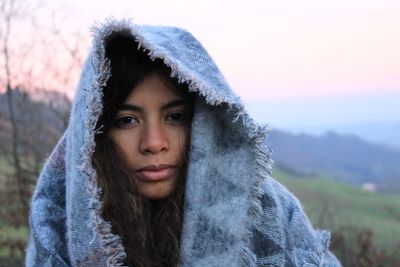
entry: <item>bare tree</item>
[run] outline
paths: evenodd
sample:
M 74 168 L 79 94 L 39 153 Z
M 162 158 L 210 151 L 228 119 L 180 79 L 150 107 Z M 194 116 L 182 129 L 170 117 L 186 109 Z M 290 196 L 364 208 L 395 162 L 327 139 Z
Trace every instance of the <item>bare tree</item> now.
M 12 195 L 17 196 L 15 200 L 20 206 L 21 221 L 26 224 L 29 204 L 30 193 L 45 159 L 67 125 L 69 115 L 70 101 L 66 95 L 67 89 L 71 87 L 83 61 L 83 52 L 89 40 L 83 37 L 81 29 L 73 30 L 68 23 L 69 12 L 63 5 L 54 9 L 37 0 L 0 0 L 0 63 L 4 66 L 0 72 L 0 93 L 5 90 L 7 109 L 0 108 L 0 116 L 1 132 L 0 157 L 7 159 L 12 167 L 13 186 Z
M 77 82 L 78 72 L 83 61 L 83 53 L 88 43 L 88 38 L 84 38 L 80 28 L 74 29 L 67 21 L 73 17 L 63 5 L 56 8 L 49 7 L 41 0 L 0 0 L 0 180 L 0 225 L 8 227 L 26 227 L 29 207 L 29 198 L 44 161 L 67 126 L 71 102 L 67 96 L 68 90 Z M 14 260 L 24 254 L 26 238 L 18 238 L 11 236 L 1 236 L 0 247 L 7 247 L 10 254 L 10 259 Z
M 13 137 L 11 141 L 12 148 L 11 152 L 17 188 L 17 192 L 23 213 L 26 214 L 28 209 L 27 200 L 23 189 L 24 179 L 21 163 L 20 155 L 18 150 L 19 136 L 15 113 L 15 108 L 12 91 L 12 84 L 10 59 L 11 55 L 10 46 L 10 38 L 13 24 L 19 15 L 20 1 L 10 0 L 1 0 L 0 5 L 0 17 L 4 21 L 0 22 L 3 26 L 0 32 L 1 42 L 2 47 L 1 52 L 4 59 L 4 76 L 3 85 L 6 89 L 7 100 L 9 119 L 11 123 L 11 131 Z

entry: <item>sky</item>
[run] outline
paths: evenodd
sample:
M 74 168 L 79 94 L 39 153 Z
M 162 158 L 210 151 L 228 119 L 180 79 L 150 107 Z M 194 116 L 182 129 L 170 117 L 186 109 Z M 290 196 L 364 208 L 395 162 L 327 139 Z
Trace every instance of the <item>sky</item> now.
M 109 1 L 86 1 L 72 0 L 66 2 L 78 19 L 79 27 L 88 29 L 95 21 L 101 22 L 107 17 L 112 16 L 117 18 L 130 17 L 135 24 L 172 25 L 185 28 L 198 38 L 219 66 L 230 85 L 247 105 L 249 111 L 258 121 L 278 127 L 295 130 L 316 125 L 327 128 L 335 125 L 368 122 L 399 122 L 400 107 L 397 103 L 400 97 L 400 0 L 283 0 L 213 1 L 209 0 L 197 1 L 182 0 L 156 1 L 117 0 Z

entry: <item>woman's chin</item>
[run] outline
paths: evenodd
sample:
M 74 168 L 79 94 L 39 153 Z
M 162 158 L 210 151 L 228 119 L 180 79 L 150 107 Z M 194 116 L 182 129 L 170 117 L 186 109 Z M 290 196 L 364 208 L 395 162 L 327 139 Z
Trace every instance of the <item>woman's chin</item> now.
M 151 200 L 157 200 L 169 197 L 175 188 L 175 183 L 172 181 L 162 181 L 164 182 L 159 182 L 147 184 L 148 183 L 139 185 L 139 193 L 145 198 Z

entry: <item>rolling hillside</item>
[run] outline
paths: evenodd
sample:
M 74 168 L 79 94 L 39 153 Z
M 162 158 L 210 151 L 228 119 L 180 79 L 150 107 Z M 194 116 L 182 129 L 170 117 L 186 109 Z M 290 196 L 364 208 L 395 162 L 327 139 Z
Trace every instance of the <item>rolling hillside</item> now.
M 293 134 L 273 129 L 267 139 L 267 145 L 273 149 L 273 158 L 277 166 L 283 169 L 290 169 L 305 175 L 314 174 L 325 174 L 334 180 L 354 185 L 359 187 L 365 183 L 373 183 L 380 192 L 400 192 L 400 149 L 371 143 L 365 141 L 355 136 L 347 135 L 342 135 L 331 132 L 319 137 L 305 134 Z
M 315 176 L 305 177 L 300 177 L 282 171 L 275 168 L 273 171 L 273 177 L 288 187 L 300 200 L 313 223 L 317 227 L 330 229 L 333 231 L 351 227 L 358 228 L 368 228 L 374 233 L 373 239 L 377 246 L 384 248 L 396 244 L 400 245 L 400 194 L 382 194 L 369 192 L 365 192 L 355 187 L 340 183 L 335 182 L 327 178 Z

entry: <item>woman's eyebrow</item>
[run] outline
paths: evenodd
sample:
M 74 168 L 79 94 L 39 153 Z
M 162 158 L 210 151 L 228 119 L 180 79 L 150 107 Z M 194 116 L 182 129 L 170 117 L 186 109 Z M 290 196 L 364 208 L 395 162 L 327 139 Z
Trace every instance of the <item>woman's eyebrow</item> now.
M 180 100 L 174 100 L 169 102 L 165 104 L 160 107 L 160 110 L 166 110 L 175 107 L 180 106 L 184 106 L 185 103 L 184 100 L 178 99 Z M 121 105 L 118 110 L 121 111 L 125 110 L 130 111 L 139 112 L 143 112 L 143 108 L 133 104 L 125 103 Z
M 122 111 L 125 110 L 127 111 L 142 112 L 143 110 L 144 109 L 140 107 L 132 104 L 125 103 L 121 105 L 118 109 L 118 111 Z
M 180 100 L 174 100 L 167 103 L 161 106 L 160 110 L 165 110 L 175 107 L 180 106 L 184 106 L 185 103 L 184 100 L 178 99 Z

